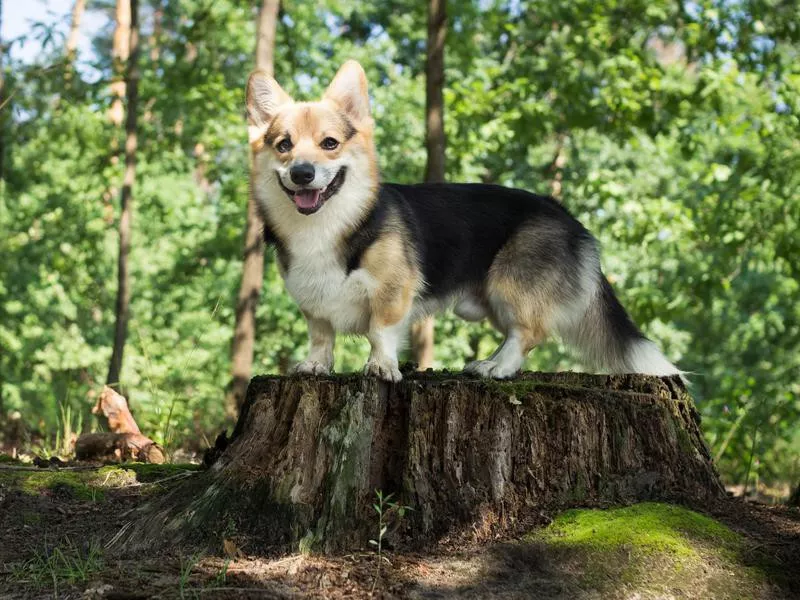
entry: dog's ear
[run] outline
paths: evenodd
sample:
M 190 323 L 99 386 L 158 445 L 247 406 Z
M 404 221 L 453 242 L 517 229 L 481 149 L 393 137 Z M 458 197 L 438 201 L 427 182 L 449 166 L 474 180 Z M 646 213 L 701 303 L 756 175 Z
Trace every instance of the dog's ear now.
M 355 121 L 361 121 L 369 117 L 369 100 L 366 74 L 360 64 L 354 60 L 348 60 L 340 68 L 322 97 L 332 101 L 340 107 Z
M 292 98 L 282 89 L 275 79 L 262 70 L 255 70 L 249 77 L 247 87 L 246 98 L 250 143 L 262 136 L 277 112 L 280 106 L 292 102 Z

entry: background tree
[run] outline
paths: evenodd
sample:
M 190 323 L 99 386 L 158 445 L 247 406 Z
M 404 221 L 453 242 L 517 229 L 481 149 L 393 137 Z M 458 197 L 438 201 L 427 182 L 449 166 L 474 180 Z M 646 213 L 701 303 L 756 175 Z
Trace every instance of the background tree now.
M 124 348 L 127 336 L 131 291 L 130 287 L 129 256 L 131 246 L 133 207 L 133 188 L 136 176 L 138 85 L 139 74 L 138 67 L 139 45 L 138 0 L 117 0 L 117 31 L 115 31 L 115 48 L 119 37 L 119 30 L 128 33 L 128 42 L 120 42 L 119 52 L 114 59 L 127 54 L 126 69 L 124 83 L 127 108 L 125 126 L 125 168 L 121 195 L 119 225 L 119 244 L 117 268 L 117 297 L 115 307 L 116 323 L 114 331 L 113 346 L 106 383 L 113 386 L 119 386 Z M 115 108 L 112 104 L 112 121 L 116 116 Z M 115 97 L 114 103 L 120 99 Z
M 126 69 L 130 53 L 130 48 L 132 9 L 130 0 L 117 0 L 115 7 L 115 23 L 112 47 L 113 78 L 111 84 L 112 103 L 109 112 L 109 119 L 114 126 L 121 127 L 123 123 L 124 113 L 123 101 L 126 91 L 126 83 L 125 79 Z
M 236 319 L 231 350 L 232 376 L 229 395 L 226 401 L 226 412 L 234 417 L 244 400 L 247 385 L 251 379 L 256 330 L 256 311 L 263 284 L 264 255 L 263 224 L 257 212 L 252 194 L 248 194 L 244 256 L 241 284 L 236 306 Z M 259 11 L 256 38 L 255 64 L 257 69 L 263 70 L 271 76 L 274 72 L 274 58 L 275 36 L 280 0 L 264 0 Z
M 444 55 L 447 26 L 446 21 L 446 0 L 431 0 L 428 4 L 426 59 L 425 66 L 426 88 L 426 148 L 427 156 L 424 181 L 432 183 L 441 183 L 445 182 L 446 139 L 444 127 L 444 106 L 443 89 L 445 82 Z M 424 370 L 433 366 L 434 346 L 434 318 L 428 317 L 412 325 L 411 336 L 413 354 L 419 369 Z
M 3 43 L 2 37 L 0 37 L 0 127 L 0 181 L 2 181 L 4 174 L 5 137 L 5 116 L 8 112 L 6 107 L 5 86 L 5 55 L 6 49 Z M 2 24 L 2 0 L 0 0 L 0 27 Z
M 75 0 L 72 11 L 69 32 L 65 47 L 66 50 L 67 72 L 71 72 L 71 67 L 76 58 L 78 43 L 80 35 L 80 26 L 86 4 L 86 0 Z

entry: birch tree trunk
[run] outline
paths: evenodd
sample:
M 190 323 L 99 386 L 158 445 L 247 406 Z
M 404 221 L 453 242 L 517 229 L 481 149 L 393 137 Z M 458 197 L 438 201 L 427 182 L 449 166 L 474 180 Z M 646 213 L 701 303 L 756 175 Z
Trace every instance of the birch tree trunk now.
M 232 379 L 226 399 L 226 412 L 230 417 L 235 417 L 244 399 L 248 382 L 251 376 L 255 342 L 256 312 L 263 283 L 264 257 L 263 224 L 256 210 L 252 194 L 249 194 L 246 217 L 244 255 L 241 283 L 236 305 L 234 335 L 231 348 Z M 256 51 L 256 68 L 263 70 L 272 75 L 274 66 L 274 50 L 276 29 L 280 0 L 264 0 L 258 15 Z

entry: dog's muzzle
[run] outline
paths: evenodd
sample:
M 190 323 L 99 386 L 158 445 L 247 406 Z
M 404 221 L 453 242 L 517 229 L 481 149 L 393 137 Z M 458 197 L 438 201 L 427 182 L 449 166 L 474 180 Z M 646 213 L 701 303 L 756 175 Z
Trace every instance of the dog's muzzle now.
M 278 174 L 277 179 L 282 188 L 292 200 L 300 213 L 307 215 L 317 212 L 328 199 L 338 192 L 344 182 L 346 171 L 346 167 L 342 167 L 326 187 L 318 189 L 301 188 L 297 190 L 292 190 L 284 185 Z M 292 176 L 293 181 L 296 178 Z

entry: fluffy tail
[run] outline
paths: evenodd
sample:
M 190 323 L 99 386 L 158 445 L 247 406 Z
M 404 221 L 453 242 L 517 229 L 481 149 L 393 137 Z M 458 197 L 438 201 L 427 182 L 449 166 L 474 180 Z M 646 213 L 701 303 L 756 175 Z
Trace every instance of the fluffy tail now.
M 669 362 L 660 349 L 641 332 L 631 319 L 615 295 L 610 284 L 602 273 L 598 273 L 599 281 L 594 285 L 592 296 L 583 314 L 568 320 L 566 326 L 560 327 L 558 333 L 569 343 L 578 349 L 586 360 L 593 366 L 615 373 L 640 373 L 660 376 L 683 375 L 679 369 Z

